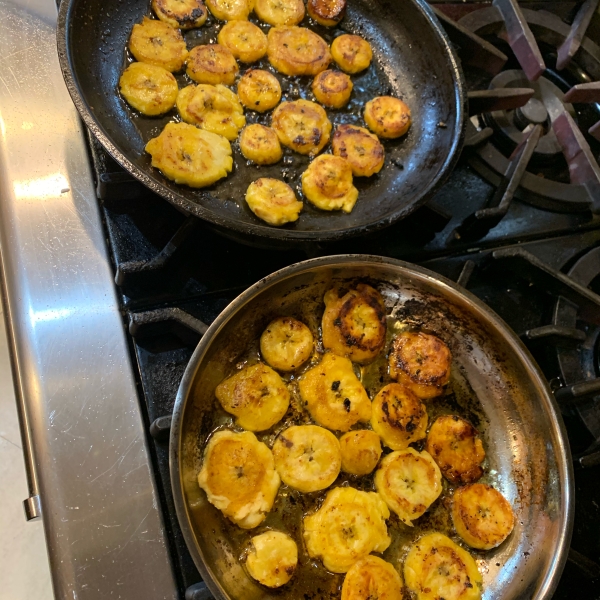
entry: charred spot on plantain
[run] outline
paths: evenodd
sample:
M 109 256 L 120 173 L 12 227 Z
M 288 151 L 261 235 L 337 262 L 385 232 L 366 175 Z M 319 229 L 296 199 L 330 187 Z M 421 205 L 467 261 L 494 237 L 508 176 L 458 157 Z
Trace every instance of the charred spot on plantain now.
M 351 334 L 346 334 L 345 337 L 345 342 L 348 347 L 359 346 L 359 342 L 361 341 L 364 336 L 364 334 L 359 337 L 354 336 Z
M 168 13 L 168 15 L 173 17 L 180 25 L 183 28 L 190 24 L 194 24 L 197 20 L 204 16 L 205 10 L 200 8 L 196 8 L 191 11 L 191 13 L 185 15 L 179 16 L 171 12 Z
M 282 438 L 280 438 L 283 444 L 288 448 L 292 448 L 293 446 L 293 442 L 283 436 L 280 437 Z

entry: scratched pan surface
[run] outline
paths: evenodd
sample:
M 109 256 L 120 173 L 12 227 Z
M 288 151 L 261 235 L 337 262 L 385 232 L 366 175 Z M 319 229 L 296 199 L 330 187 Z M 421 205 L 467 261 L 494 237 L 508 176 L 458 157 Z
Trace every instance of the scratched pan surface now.
M 118 81 L 121 73 L 130 60 L 126 48 L 132 27 L 150 12 L 150 0 L 62 0 L 57 29 L 59 57 L 69 92 L 85 123 L 108 151 L 122 166 L 151 189 L 172 203 L 222 228 L 232 229 L 243 235 L 290 241 L 325 241 L 356 235 L 384 227 L 407 215 L 430 196 L 451 170 L 459 154 L 463 136 L 465 95 L 460 69 L 445 34 L 424 0 L 350 0 L 348 14 L 340 26 L 332 29 L 310 24 L 307 16 L 303 24 L 318 32 L 329 42 L 336 36 L 346 32 L 362 34 L 373 45 L 374 59 L 371 68 L 354 78 L 354 92 L 350 106 L 341 110 L 327 110 L 332 123 L 362 123 L 362 108 L 367 100 L 379 95 L 391 94 L 404 99 L 412 110 L 413 124 L 407 136 L 398 141 L 385 142 L 387 158 L 383 171 L 371 178 L 357 178 L 355 182 L 360 192 L 360 200 L 350 215 L 320 211 L 307 203 L 299 221 L 282 228 L 272 228 L 254 216 L 245 203 L 244 197 L 248 184 L 262 176 L 283 178 L 298 191 L 301 177 L 309 159 L 286 150 L 283 161 L 271 167 L 250 166 L 240 153 L 238 142 L 233 143 L 234 169 L 228 178 L 202 191 L 172 183 L 150 165 L 150 156 L 143 151 L 146 141 L 159 134 L 167 122 L 178 118 L 175 110 L 161 118 L 145 117 L 130 109 L 118 92 Z M 302 98 L 314 99 L 310 90 L 311 78 L 292 78 L 277 74 L 283 89 L 283 100 Z M 184 33 L 188 48 L 215 41 L 221 24 L 211 16 L 204 27 Z M 270 123 L 270 112 L 265 115 L 247 111 L 247 122 Z M 192 82 L 184 73 L 178 76 L 180 88 Z M 253 65 L 271 70 L 268 60 Z
M 381 291 L 389 314 L 388 324 L 423 328 L 443 338 L 453 352 L 452 374 L 447 396 L 428 402 L 429 419 L 443 413 L 459 414 L 473 422 L 481 433 L 487 453 L 484 481 L 493 484 L 508 498 L 517 513 L 514 533 L 497 549 L 487 552 L 473 552 L 484 578 L 484 599 L 549 599 L 561 573 L 569 547 L 573 504 L 573 485 L 569 450 L 557 407 L 531 356 L 513 333 L 494 313 L 468 292 L 428 271 L 399 261 L 370 256 L 348 255 L 311 260 L 283 269 L 251 287 L 226 308 L 204 335 L 184 374 L 175 405 L 170 444 L 171 479 L 178 516 L 190 553 L 207 584 L 217 600 L 314 599 L 339 599 L 343 576 L 327 573 L 319 562 L 310 559 L 302 542 L 302 517 L 320 504 L 327 491 L 304 495 L 282 485 L 274 507 L 264 523 L 252 531 L 244 531 L 229 522 L 211 505 L 197 483 L 204 448 L 211 433 L 223 427 L 234 427 L 231 418 L 221 409 L 214 395 L 215 388 L 242 361 L 256 359 L 256 342 L 267 323 L 276 316 L 291 315 L 308 324 L 317 339 L 324 294 L 333 284 L 366 281 Z M 246 574 L 241 559 L 251 537 L 269 528 L 282 529 L 293 536 L 299 547 L 299 566 L 292 581 L 275 592 L 259 585 Z M 442 531 L 458 541 L 448 517 L 447 500 L 453 491 L 445 481 L 443 494 L 413 528 L 403 526 L 393 514 L 387 525 L 394 541 L 383 557 L 400 569 L 409 544 L 425 531 Z M 278 432 L 290 425 L 308 422 L 310 416 L 296 403 L 295 382 L 289 382 L 295 407 L 272 429 L 257 436 L 270 446 Z M 347 484 L 366 490 L 374 490 L 372 476 L 354 478 L 341 474 L 332 487 Z M 371 373 L 362 379 L 371 397 L 386 381 L 385 359 L 381 360 L 383 383 Z

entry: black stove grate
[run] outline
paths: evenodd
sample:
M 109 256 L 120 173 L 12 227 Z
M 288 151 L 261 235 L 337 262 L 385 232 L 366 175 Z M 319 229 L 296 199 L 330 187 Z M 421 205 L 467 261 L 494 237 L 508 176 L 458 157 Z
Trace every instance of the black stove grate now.
M 566 599 L 575 585 L 581 600 L 596 600 L 600 583 L 600 501 L 597 497 L 598 431 L 592 421 L 600 368 L 598 361 L 599 336 L 591 297 L 577 309 L 579 298 L 556 273 L 570 274 L 575 282 L 600 292 L 593 268 L 583 269 L 600 251 L 600 218 L 592 213 L 589 186 L 571 180 L 568 161 L 561 156 L 562 184 L 572 198 L 569 212 L 559 203 L 536 198 L 529 189 L 537 159 L 534 151 L 550 127 L 529 103 L 534 85 L 485 90 L 496 75 L 521 68 L 510 44 L 504 40 L 498 12 L 487 3 L 439 2 L 437 7 L 453 42 L 463 50 L 463 67 L 470 87 L 471 121 L 466 147 L 455 171 L 430 203 L 406 219 L 377 234 L 331 245 L 305 245 L 276 250 L 240 244 L 154 195 L 126 173 L 91 138 L 90 148 L 104 223 L 126 324 L 129 328 L 156 475 L 181 598 L 207 600 L 207 590 L 193 586 L 201 579 L 186 548 L 175 514 L 168 469 L 168 427 L 178 385 L 200 335 L 230 301 L 250 285 L 275 270 L 310 257 L 342 253 L 371 253 L 418 263 L 465 286 L 498 313 L 528 345 L 559 398 L 577 466 L 575 527 L 569 560 L 555 597 Z M 521 2 L 527 19 L 516 21 L 526 39 L 525 25 L 538 36 L 549 18 L 553 28 L 571 33 L 575 44 L 587 27 L 588 35 L 600 41 L 600 17 L 595 16 L 586 24 L 593 0 L 583 2 Z M 509 111 L 514 118 L 539 120 L 526 132 L 527 140 L 497 148 L 498 126 L 492 115 Z M 568 89 L 581 80 L 573 79 L 562 86 L 568 102 L 585 114 L 593 135 L 600 112 L 593 87 Z M 570 56 L 573 46 L 539 41 L 540 58 L 555 73 L 556 59 Z M 594 158 L 600 151 L 592 135 L 582 131 Z M 514 1 L 495 1 L 503 12 L 514 11 Z M 485 10 L 495 15 L 489 26 L 480 26 Z M 567 117 L 567 134 L 578 138 Z M 576 144 L 571 159 L 581 160 Z M 526 252 L 546 268 L 533 265 Z M 578 54 L 566 69 L 577 67 Z
M 455 22 L 437 10 L 454 42 L 469 52 L 468 61 L 464 61 L 469 89 L 470 117 L 467 145 L 473 149 L 468 162 L 487 180 L 497 186 L 496 192 L 452 232 L 456 239 L 479 240 L 505 217 L 514 197 L 547 210 L 565 212 L 598 212 L 600 208 L 600 168 L 597 161 L 600 149 L 595 133 L 600 124 L 595 124 L 600 114 L 600 47 L 585 35 L 598 1 L 588 0 L 576 11 L 571 28 L 554 13 L 520 8 L 515 0 L 494 0 L 493 6 L 470 12 Z

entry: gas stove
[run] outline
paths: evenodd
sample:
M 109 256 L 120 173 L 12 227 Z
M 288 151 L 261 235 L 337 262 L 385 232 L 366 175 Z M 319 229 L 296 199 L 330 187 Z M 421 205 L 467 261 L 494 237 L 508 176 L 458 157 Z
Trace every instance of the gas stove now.
M 101 267 L 105 292 L 128 331 L 126 346 L 117 346 L 116 358 L 125 372 L 123 385 L 134 385 L 140 402 L 128 387 L 124 407 L 113 401 L 113 427 L 131 427 L 132 435 L 90 477 L 89 494 L 110 488 L 112 502 L 121 495 L 121 507 L 113 507 L 111 522 L 96 521 L 85 551 L 64 554 L 62 546 L 50 542 L 50 555 L 60 546 L 62 559 L 52 561 L 56 590 L 73 592 L 73 598 L 134 597 L 134 583 L 122 580 L 127 589 L 115 585 L 134 564 L 147 575 L 134 580 L 149 596 L 191 600 L 210 598 L 186 548 L 175 514 L 169 479 L 168 450 L 170 418 L 178 386 L 196 343 L 221 310 L 243 290 L 270 272 L 306 258 L 356 252 L 410 260 L 457 282 L 492 307 L 529 347 L 548 380 L 563 413 L 574 461 L 576 490 L 574 531 L 568 561 L 554 598 L 566 598 L 575 587 L 583 600 L 600 597 L 600 497 L 595 493 L 600 468 L 600 2 L 431 2 L 460 56 L 469 91 L 470 118 L 465 147 L 455 171 L 431 201 L 407 218 L 377 234 L 328 245 L 290 246 L 288 250 L 251 244 L 177 210 L 154 195 L 121 169 L 90 135 L 86 136 L 92 175 L 80 154 L 77 172 L 85 171 L 80 185 L 91 191 L 92 176 L 99 208 L 81 212 L 80 229 L 93 230 L 94 247 L 108 267 L 110 260 L 116 288 L 106 291 L 107 271 Z M 40 477 L 43 489 L 40 496 L 35 474 L 44 462 L 36 459 L 35 423 L 24 428 L 31 431 L 32 498 L 27 506 L 34 517 L 42 505 L 47 530 L 76 544 L 75 528 L 61 531 L 60 522 L 77 509 L 70 499 L 50 490 L 47 473 Z M 140 469 L 145 475 L 136 485 L 148 501 L 137 520 L 125 516 L 134 493 L 121 469 Z M 111 563 L 103 560 L 104 580 L 87 576 L 85 566 L 101 559 L 107 549 L 114 565 L 117 556 L 127 557 L 127 564 L 111 570 Z M 48 436 L 57 417 L 50 406 L 36 414 L 24 394 L 23 420 L 38 415 Z M 17 286 L 4 258 L 7 296 L 17 304 Z M 127 527 L 131 537 L 96 537 L 102 528 Z M 65 435 L 81 436 L 78 419 L 64 423 Z M 101 437 L 84 434 L 101 448 L 110 430 L 104 421 Z M 137 461 L 130 461 L 128 445 L 141 443 L 142 451 Z M 73 507 L 59 510 L 60 519 L 49 513 L 60 500 Z M 111 468 L 126 483 L 115 491 Z M 1 234 L 5 256 L 7 239 L 12 239 L 7 225 Z M 90 444 L 74 441 L 83 453 Z M 125 412 L 130 418 L 126 425 L 118 425 Z M 86 515 L 103 504 L 87 505 Z

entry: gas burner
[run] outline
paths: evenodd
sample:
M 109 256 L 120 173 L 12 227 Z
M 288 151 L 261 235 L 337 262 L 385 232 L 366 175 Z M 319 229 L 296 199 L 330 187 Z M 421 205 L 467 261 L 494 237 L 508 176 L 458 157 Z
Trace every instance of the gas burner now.
M 465 144 L 472 147 L 468 163 L 499 190 L 486 205 L 467 218 L 452 234 L 453 239 L 480 239 L 505 216 L 514 197 L 542 209 L 559 212 L 600 212 L 600 169 L 596 156 L 600 156 L 600 145 L 595 138 L 600 136 L 600 74 L 600 47 L 585 35 L 599 0 L 587 0 L 581 7 L 571 27 L 554 14 L 520 8 L 515 0 L 494 0 L 494 6 L 472 11 L 455 23 L 442 14 L 442 19 L 452 40 L 462 51 L 463 64 L 479 68 L 479 77 L 471 77 L 471 87 L 479 88 L 469 93 L 471 119 Z M 487 80 L 481 79 L 482 67 L 488 74 Z
M 559 158 L 562 153 L 566 160 L 561 160 L 571 178 L 564 182 L 564 174 L 559 170 L 557 179 L 544 172 L 542 178 L 530 170 L 525 172 L 515 196 L 520 199 L 549 210 L 568 211 L 589 210 L 591 204 L 600 197 L 600 170 L 589 143 L 594 144 L 596 154 L 600 148 L 591 137 L 587 141 L 573 122 L 579 116 L 568 99 L 571 82 L 587 84 L 600 78 L 600 48 L 588 38 L 582 38 L 585 31 L 580 28 L 577 34 L 582 40 L 577 55 L 577 65 L 565 60 L 561 63 L 564 73 L 554 69 L 561 46 L 573 33 L 571 28 L 554 15 L 541 11 L 519 10 L 515 2 L 507 0 L 495 0 L 495 6 L 474 12 L 460 20 L 460 24 L 475 34 L 507 40 L 515 57 L 522 67 L 521 71 L 512 69 L 503 71 L 492 80 L 489 88 L 531 88 L 536 102 L 529 101 L 521 110 L 495 111 L 477 119 L 485 125 L 495 122 L 502 135 L 495 135 L 484 145 L 477 148 L 473 155 L 472 165 L 483 175 L 497 184 L 511 162 L 502 152 L 507 133 L 513 144 L 511 151 L 522 141 L 522 130 L 517 129 L 519 124 L 532 125 L 521 118 L 524 107 L 526 113 L 537 112 L 544 129 L 532 158 L 544 154 Z M 573 162 L 587 162 L 586 177 L 573 177 Z M 581 94 L 577 101 L 600 102 L 600 88 L 597 94 L 592 92 L 585 99 Z M 546 50 L 546 62 L 538 46 L 538 41 Z M 571 149 L 572 141 L 576 137 L 577 151 Z M 574 27 L 582 22 L 576 18 Z M 534 160 L 532 167 L 539 167 Z
M 534 82 L 530 82 L 523 71 L 515 69 L 503 71 L 493 78 L 489 89 L 531 88 L 534 93 L 524 106 L 511 110 L 497 110 L 483 115 L 479 118 L 487 126 L 491 126 L 498 135 L 494 136 L 494 142 L 507 151 L 510 156 L 523 141 L 525 135 L 536 125 L 542 125 L 544 130 L 535 148 L 530 164 L 536 166 L 536 158 L 539 165 L 555 164 L 558 158 L 562 156 L 562 148 L 552 128 L 552 119 L 558 117 L 563 110 L 567 110 L 572 117 L 576 116 L 572 103 L 565 102 L 565 94 L 559 87 L 544 75 Z
M 546 324 L 524 331 L 521 336 L 526 343 L 553 349 L 560 374 L 553 382 L 554 394 L 565 416 L 578 416 L 589 434 L 582 429 L 576 439 L 570 439 L 577 447 L 575 461 L 578 466 L 585 467 L 600 465 L 600 298 L 596 291 L 600 282 L 600 245 L 588 250 L 575 259 L 573 265 L 570 260 L 561 266 L 562 270 L 533 254 L 521 245 L 493 251 L 491 255 L 497 265 L 506 272 L 513 273 L 520 278 L 557 298 L 552 311 L 551 324 Z
M 583 466 L 600 463 L 600 364 L 599 360 L 600 340 L 600 315 L 598 311 L 582 316 L 577 305 L 560 296 L 554 308 L 553 324 L 559 327 L 578 331 L 583 334 L 580 346 L 564 345 L 557 347 L 557 356 L 562 380 L 566 386 L 556 391 L 556 397 L 565 409 L 577 412 L 595 440 L 579 459 Z M 580 285 L 588 287 L 600 276 L 600 247 L 596 247 L 578 259 L 568 272 L 568 276 Z

